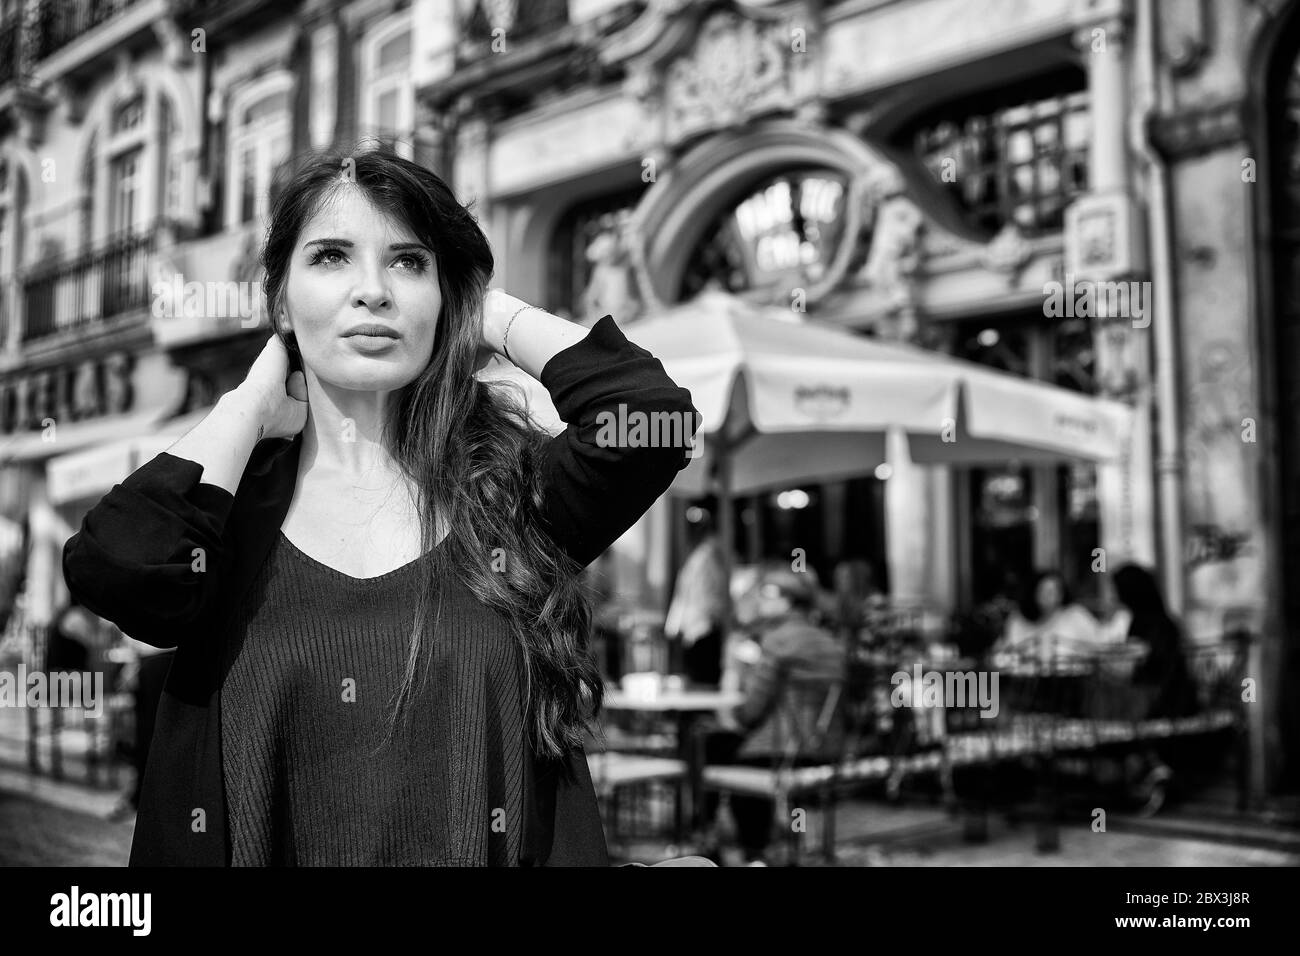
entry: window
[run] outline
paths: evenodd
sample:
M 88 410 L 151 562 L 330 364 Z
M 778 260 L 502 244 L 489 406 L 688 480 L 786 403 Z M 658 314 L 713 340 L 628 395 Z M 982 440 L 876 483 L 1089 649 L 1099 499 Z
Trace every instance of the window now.
M 338 55 L 337 47 L 337 30 L 332 26 L 327 26 L 317 31 L 312 37 L 310 138 L 314 147 L 320 148 L 326 146 L 333 137 L 336 118 L 337 77 L 336 63 Z
M 162 216 L 173 221 L 183 214 L 181 187 L 182 146 L 173 107 L 167 97 L 159 97 L 159 124 L 158 151 L 160 166 L 158 181 L 160 193 L 157 204 Z
M 151 93 L 143 82 L 137 82 L 132 92 L 109 103 L 105 120 L 89 133 L 79 172 L 81 196 L 78 212 L 81 248 L 86 249 L 147 232 L 159 215 L 180 213 L 180 139 L 175 110 L 166 96 Z
M 138 95 L 116 108 L 114 113 L 110 131 L 114 135 L 139 129 L 144 124 L 144 117 L 145 103 L 143 95 Z
M 140 224 L 137 217 L 141 211 L 138 199 L 141 186 L 141 160 L 143 151 L 138 148 L 113 158 L 110 168 L 110 191 L 109 232 L 112 237 L 124 236 L 135 230 Z
M 269 210 L 271 184 L 276 168 L 289 154 L 291 130 L 290 100 L 292 79 L 285 73 L 261 81 L 235 98 L 230 115 L 231 131 L 229 154 L 230 184 L 227 201 L 227 223 L 237 226 L 265 219 Z
M 756 183 L 708 227 L 685 273 L 679 297 L 686 300 L 704 288 L 714 286 L 736 293 L 762 289 L 769 298 L 788 302 L 789 289 L 811 285 L 822 279 L 844 238 L 844 210 L 848 184 L 843 174 L 823 168 L 787 170 Z
M 412 35 L 409 24 L 409 14 L 403 14 L 372 31 L 363 43 L 360 121 L 363 135 L 373 136 L 392 146 L 398 154 L 409 159 L 413 157 L 414 117 L 415 95 L 411 76 L 412 56 Z
M 98 131 L 91 134 L 81 171 L 82 194 L 79 223 L 80 228 L 79 239 L 83 249 L 90 247 L 96 239 L 95 230 L 95 209 L 97 193 L 96 187 L 98 167 L 100 160 L 98 144 Z
M 1028 236 L 1061 229 L 1065 207 L 1086 189 L 1090 123 L 1086 75 L 1081 70 L 1071 69 L 1018 88 L 964 100 L 929 113 L 903 131 L 900 145 L 910 146 L 938 183 L 961 206 L 972 225 L 992 235 L 1012 221 Z

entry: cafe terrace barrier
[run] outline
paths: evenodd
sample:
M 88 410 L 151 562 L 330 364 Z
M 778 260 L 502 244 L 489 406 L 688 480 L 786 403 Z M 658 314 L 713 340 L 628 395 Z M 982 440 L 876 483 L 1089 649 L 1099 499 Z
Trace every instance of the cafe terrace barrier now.
M 1017 762 L 1050 779 L 1058 757 L 1121 756 L 1170 740 L 1225 732 L 1235 744 L 1239 806 L 1243 804 L 1249 772 L 1241 682 L 1250 640 L 1247 635 L 1185 651 L 1197 695 L 1198 713 L 1180 718 L 1144 718 L 1148 698 L 1131 680 L 1137 660 L 1124 644 L 1082 657 L 1046 659 L 1013 654 L 982 662 L 969 659 L 927 659 L 901 646 L 852 649 L 839 711 L 848 731 L 841 759 L 803 767 L 786 758 L 771 768 L 707 767 L 703 773 L 706 788 L 777 795 L 778 812 L 801 792 L 830 795 L 822 852 L 833 860 L 834 804 L 839 793 L 858 785 L 884 783 L 888 795 L 895 798 L 909 778 L 937 777 L 946 798 L 954 801 L 953 771 Z M 912 673 L 919 662 L 923 672 L 947 673 L 985 668 L 999 671 L 999 704 L 996 716 L 980 715 L 980 706 L 896 707 L 890 703 L 896 673 Z

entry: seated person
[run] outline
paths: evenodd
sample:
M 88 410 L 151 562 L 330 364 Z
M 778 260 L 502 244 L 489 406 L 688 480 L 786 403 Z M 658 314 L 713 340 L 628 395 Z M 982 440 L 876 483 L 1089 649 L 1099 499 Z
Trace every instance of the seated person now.
M 845 648 L 832 634 L 809 620 L 817 603 L 817 588 L 808 577 L 786 570 L 768 571 L 736 605 L 737 621 L 761 634 L 742 690 L 745 699 L 734 708 L 718 712 L 716 727 L 704 729 L 702 745 L 705 764 L 740 764 L 771 767 L 774 757 L 788 751 L 789 738 L 779 732 L 774 714 L 784 694 L 793 694 L 794 729 L 784 720 L 786 734 L 794 733 L 800 741 L 812 741 L 830 683 L 843 674 Z M 773 829 L 774 805 L 772 799 L 731 794 L 729 798 L 741 848 L 749 864 L 761 865 Z M 833 723 L 819 753 L 801 752 L 795 763 L 819 763 L 837 748 L 841 727 Z M 706 792 L 701 810 L 702 823 L 713 822 L 719 801 L 717 792 Z
M 1107 643 L 1109 636 L 1096 619 L 1085 607 L 1073 601 L 1062 574 L 1054 570 L 1046 570 L 1037 575 L 1029 592 L 1007 619 L 1005 634 L 993 647 L 994 652 L 1005 651 L 1040 656 L 1087 656 Z

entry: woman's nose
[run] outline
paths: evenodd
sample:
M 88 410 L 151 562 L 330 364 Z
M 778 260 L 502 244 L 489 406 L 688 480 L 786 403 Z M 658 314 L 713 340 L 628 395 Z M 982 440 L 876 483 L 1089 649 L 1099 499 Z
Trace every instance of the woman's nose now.
M 391 305 L 391 296 L 383 270 L 372 266 L 364 270 L 363 274 L 358 277 L 358 281 L 353 293 L 353 307 L 363 307 L 374 311 L 378 311 Z

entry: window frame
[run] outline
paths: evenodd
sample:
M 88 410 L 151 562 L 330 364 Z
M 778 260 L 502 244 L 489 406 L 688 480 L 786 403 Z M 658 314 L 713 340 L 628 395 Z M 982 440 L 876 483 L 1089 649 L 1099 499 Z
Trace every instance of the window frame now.
M 231 98 L 228 114 L 226 154 L 228 175 L 225 201 L 224 218 L 228 229 L 242 229 L 254 224 L 264 224 L 269 213 L 270 189 L 276 169 L 292 151 L 292 101 L 295 84 L 294 76 L 287 71 L 278 71 L 241 87 Z M 273 118 L 260 120 L 245 126 L 241 117 L 251 107 L 268 98 L 285 95 L 289 107 Z M 242 187 L 244 179 L 244 155 L 250 148 L 254 157 L 254 203 L 252 219 L 244 220 L 242 207 Z M 284 149 L 278 155 L 272 145 L 278 140 L 284 140 Z
M 412 74 L 415 52 L 415 32 L 409 11 L 403 11 L 377 24 L 366 32 L 361 42 L 360 101 L 358 105 L 358 122 L 361 136 L 372 136 L 391 145 L 397 154 L 407 159 L 413 159 L 416 109 L 415 85 Z M 409 35 L 410 47 L 406 68 L 383 71 L 377 61 L 380 49 L 403 35 Z M 398 123 L 395 129 L 381 129 L 378 125 L 379 103 L 381 96 L 391 92 L 398 94 Z

